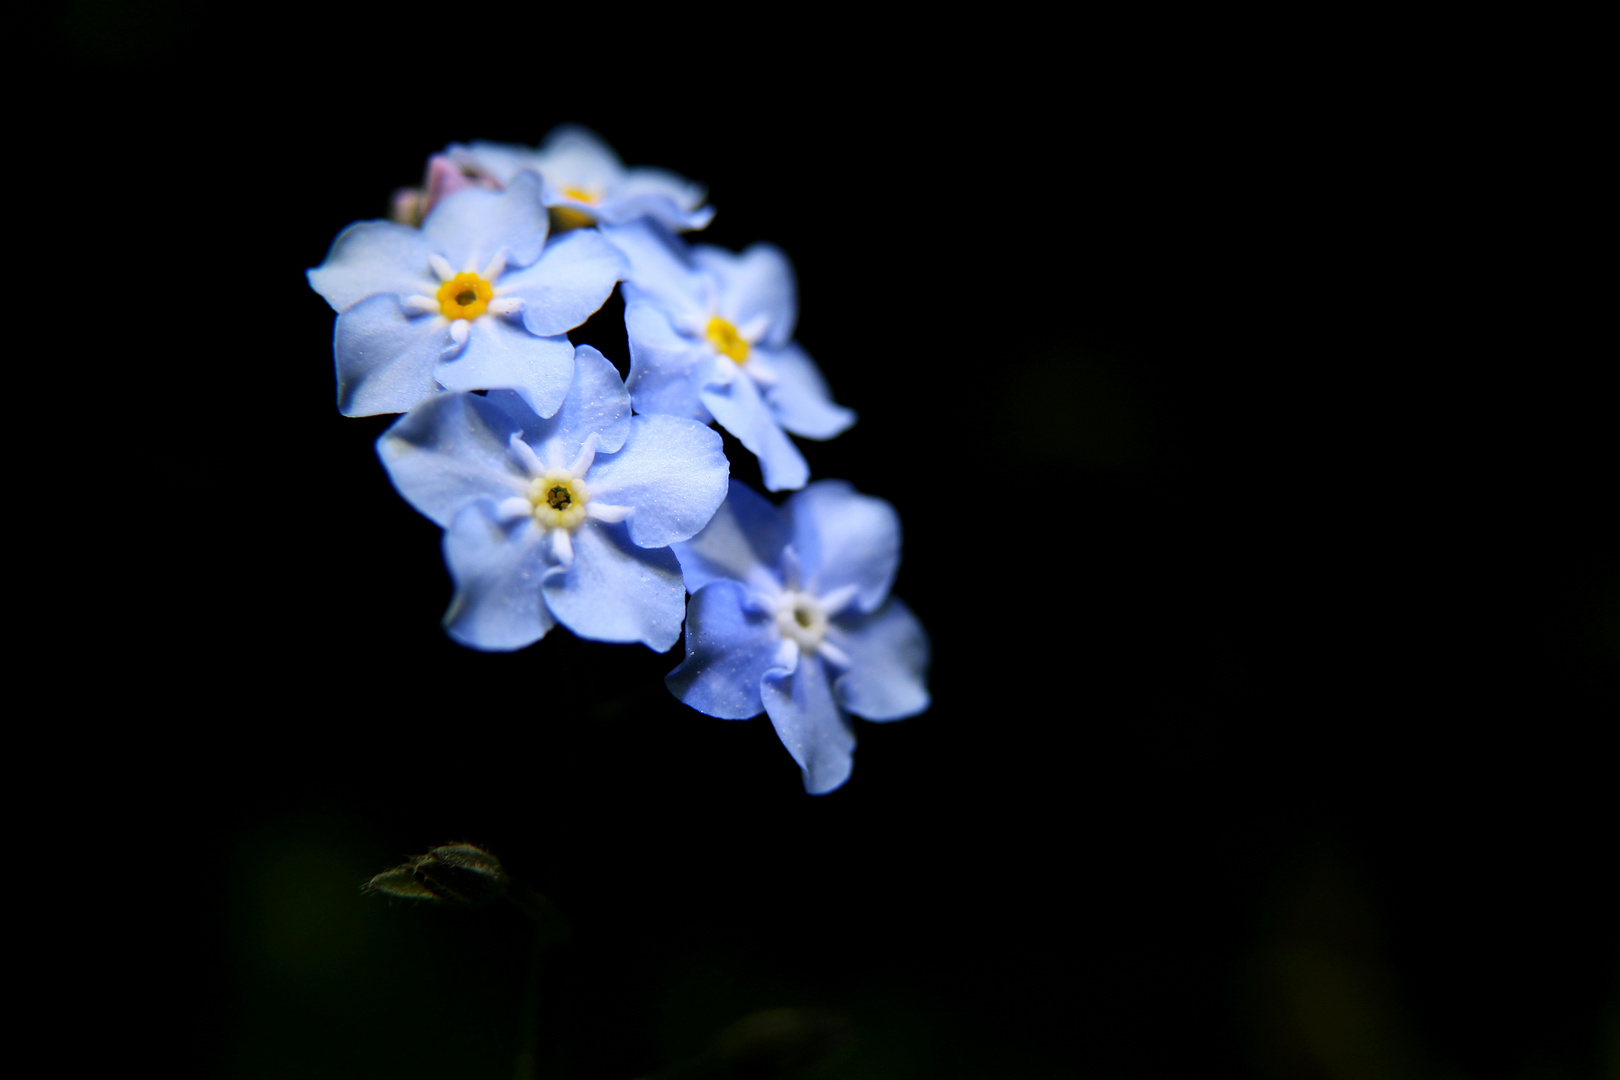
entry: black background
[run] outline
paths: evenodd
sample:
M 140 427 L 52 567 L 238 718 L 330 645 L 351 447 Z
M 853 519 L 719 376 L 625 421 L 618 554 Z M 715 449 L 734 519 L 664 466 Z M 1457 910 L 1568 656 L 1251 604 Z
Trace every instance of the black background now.
M 114 262 L 137 341 L 104 345 L 117 401 L 97 403 L 139 507 L 114 559 L 118 687 L 158 719 L 97 729 L 73 804 L 109 851 L 134 838 L 139 876 L 171 929 L 141 939 L 118 984 L 132 1011 L 154 1002 L 204 1076 L 509 1075 L 526 937 L 516 912 L 389 905 L 355 886 L 405 856 L 453 839 L 483 843 L 567 914 L 573 934 L 544 961 L 541 1075 L 629 1079 L 669 1066 L 751 1009 L 825 1007 L 848 1021 L 852 1042 L 806 1077 L 1591 1077 L 1617 1069 L 1612 756 L 1620 634 L 1612 408 L 1593 353 L 1573 348 L 1518 295 L 1499 302 L 1472 289 L 1474 262 L 1517 240 L 1505 218 L 1473 214 L 1467 98 L 1393 94 L 1400 61 L 1321 76 L 1322 55 L 1270 56 L 1230 25 L 1055 35 L 1039 25 L 875 34 L 857 24 L 627 26 L 608 12 L 378 12 L 362 23 L 301 9 L 222 26 L 185 7 L 66 6 L 50 37 L 66 84 L 96 103 L 68 171 L 114 231 L 87 255 Z M 329 309 L 302 279 L 348 222 L 378 216 L 447 141 L 535 141 L 565 120 L 589 124 L 632 165 L 657 165 L 706 183 L 719 216 L 701 239 L 735 249 L 767 239 L 790 254 L 801 282 L 799 338 L 860 422 L 837 441 L 802 444 L 815 477 L 842 477 L 900 510 L 906 549 L 896 588 L 933 637 L 932 710 L 897 725 L 861 723 L 853 780 L 812 799 L 766 721 L 722 722 L 681 707 L 660 682 L 679 656 L 552 636 L 512 656 L 460 650 L 438 627 L 450 591 L 435 528 L 393 493 L 371 447 L 390 418 L 343 419 L 334 408 Z M 627 362 L 615 299 L 581 336 Z

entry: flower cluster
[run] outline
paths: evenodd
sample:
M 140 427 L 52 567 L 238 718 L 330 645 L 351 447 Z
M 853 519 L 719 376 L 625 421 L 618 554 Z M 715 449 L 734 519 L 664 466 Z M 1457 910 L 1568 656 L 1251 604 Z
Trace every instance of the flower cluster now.
M 856 416 L 834 401 L 818 367 L 793 339 L 798 290 L 786 255 L 766 243 L 735 253 L 681 238 L 712 219 L 703 188 L 661 170 L 627 169 L 599 139 L 579 127 L 564 127 L 536 149 L 490 143 L 453 144 L 429 160 L 423 187 L 395 193 L 393 220 L 356 223 L 343 231 L 308 281 L 337 313 L 334 344 L 339 410 L 349 416 L 404 413 L 378 440 L 378 453 L 400 495 L 445 529 L 443 551 L 456 590 L 444 622 L 454 641 L 483 651 L 522 649 L 560 624 L 581 637 L 670 650 L 686 627 L 686 658 L 665 680 L 677 699 L 710 716 L 741 719 L 767 713 L 813 794 L 832 791 L 849 778 L 854 740 L 851 715 L 887 722 L 925 711 L 928 640 L 918 621 L 889 591 L 899 563 L 899 520 L 891 506 L 840 481 L 810 482 L 809 464 L 789 435 L 825 441 L 849 428 Z M 597 349 L 568 339 L 617 289 L 623 292 L 629 359 L 627 379 Z M 715 424 L 757 457 L 766 489 L 795 492 L 780 507 L 734 479 Z

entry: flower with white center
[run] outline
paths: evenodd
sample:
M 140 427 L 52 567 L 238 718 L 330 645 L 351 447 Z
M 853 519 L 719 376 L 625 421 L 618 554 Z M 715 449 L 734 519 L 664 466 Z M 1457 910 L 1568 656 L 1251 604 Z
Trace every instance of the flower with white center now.
M 797 313 L 796 282 L 784 253 L 769 244 L 756 244 L 739 255 L 711 246 L 688 247 L 669 233 L 644 223 L 602 231 L 627 257 L 630 265 L 623 289 L 632 368 L 626 381 L 636 412 L 681 415 L 719 422 L 759 459 L 766 488 L 774 491 L 801 488 L 809 478 L 808 464 L 787 433 L 814 439 L 831 439 L 855 421 L 855 413 L 834 403 L 818 367 L 792 339 Z
M 685 661 L 665 678 L 675 696 L 700 712 L 726 719 L 750 718 L 764 711 L 802 771 L 806 790 L 815 795 L 835 790 L 850 776 L 855 739 L 850 714 L 881 722 L 917 715 L 929 706 L 926 678 L 930 644 L 919 622 L 901 602 L 888 595 L 899 562 L 899 521 L 890 503 L 860 494 L 843 481 L 822 481 L 803 488 L 778 509 L 744 485 L 733 480 L 725 503 L 699 535 L 674 547 L 689 591 Z
M 618 225 L 646 218 L 674 231 L 702 229 L 711 221 L 715 209 L 705 205 L 705 188 L 659 168 L 626 168 L 611 148 L 594 133 L 578 125 L 564 125 L 553 130 L 537 149 L 520 145 L 478 141 L 467 144 L 452 144 L 430 163 L 428 182 L 418 204 L 425 214 L 439 196 L 469 186 L 504 187 L 523 171 L 536 171 L 543 180 L 542 201 L 556 215 L 560 228 L 593 224 Z
M 539 199 L 539 178 L 525 173 L 501 193 L 471 187 L 449 195 L 428 214 L 420 230 L 390 222 L 358 222 L 339 235 L 322 265 L 308 272 L 309 282 L 339 312 L 334 339 L 340 410 L 347 416 L 402 412 L 441 390 L 513 389 L 542 417 L 557 412 L 572 380 L 574 351 L 565 334 L 600 308 L 628 267 L 621 255 L 594 230 L 576 230 L 549 244 L 547 214 Z
M 535 642 L 559 622 L 581 637 L 614 642 L 638 641 L 662 652 L 678 640 L 685 598 L 680 567 L 668 545 L 691 537 L 708 522 L 726 494 L 729 469 L 718 434 L 697 422 L 669 416 L 631 417 L 629 398 L 611 364 L 596 349 L 582 345 L 575 351 L 573 383 L 563 404 L 550 419 L 538 416 L 517 393 L 445 394 L 430 398 L 398 421 L 378 441 L 379 454 L 398 491 L 420 511 L 446 528 L 443 551 L 456 591 L 444 621 L 451 636 L 463 645 L 486 650 L 513 650 Z

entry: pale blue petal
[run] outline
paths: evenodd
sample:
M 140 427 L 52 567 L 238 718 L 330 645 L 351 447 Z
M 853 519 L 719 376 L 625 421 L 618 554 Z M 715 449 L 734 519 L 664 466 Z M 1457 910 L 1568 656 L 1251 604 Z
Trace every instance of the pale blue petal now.
M 765 485 L 771 491 L 801 488 L 809 478 L 808 464 L 778 424 L 760 395 L 753 381 L 744 374 L 723 385 L 708 384 L 700 389 L 699 398 L 719 423 L 729 431 L 759 459 Z
M 448 339 L 447 323 L 442 317 L 427 315 L 408 318 L 394 294 L 380 294 L 361 301 L 338 316 L 334 333 L 334 348 L 339 410 L 348 417 L 407 411 L 439 390 L 433 370 Z
M 855 422 L 855 412 L 835 404 L 817 366 L 797 344 L 790 342 L 779 350 L 759 350 L 759 356 L 774 377 L 774 382 L 763 390 L 763 397 L 781 426 L 788 432 L 813 439 L 829 439 L 841 433 Z
M 686 211 L 682 205 L 688 197 L 686 192 L 678 188 L 670 191 L 651 190 L 634 193 L 624 192 L 618 197 L 605 199 L 593 209 L 596 220 L 605 225 L 623 224 L 647 218 L 672 231 L 684 231 L 702 229 L 713 219 L 714 210 L 711 206 Z
M 624 295 L 627 303 L 645 299 L 661 308 L 677 321 L 683 319 L 705 321 L 709 315 L 703 293 L 703 279 L 691 263 L 688 250 L 683 242 L 662 228 L 643 221 L 629 225 L 603 228 L 600 233 L 628 259 L 629 267 L 625 280 Z
M 565 124 L 550 131 L 535 155 L 535 160 L 548 185 L 558 189 L 569 187 L 604 190 L 615 186 L 623 176 L 624 168 L 616 153 L 595 133 L 580 125 Z
M 667 548 L 648 550 L 632 543 L 624 526 L 588 521 L 572 533 L 573 563 L 565 572 L 549 574 L 541 585 L 545 600 L 556 619 L 580 637 L 611 642 L 641 642 L 660 652 L 668 650 L 678 639 L 684 611 L 684 592 L 678 563 Z
M 692 540 L 672 545 L 682 567 L 687 590 L 695 593 L 714 581 L 731 580 L 744 583 L 754 592 L 772 596 L 782 590 L 781 557 L 790 536 L 786 516 L 751 488 L 732 477 L 726 499 L 709 523 Z
M 811 794 L 824 794 L 841 786 L 850 776 L 855 739 L 849 720 L 836 705 L 822 660 L 814 656 L 802 658 L 794 671 L 787 673 L 779 669 L 769 670 L 762 680 L 761 695 L 764 707 L 784 745 L 802 769 L 806 790 Z
M 758 343 L 771 347 L 781 347 L 791 339 L 797 316 L 797 294 L 795 277 L 786 255 L 772 244 L 759 243 L 736 255 L 714 246 L 702 245 L 693 249 L 692 260 L 698 267 L 714 275 L 721 283 L 720 314 L 739 327 L 762 314 L 768 318 L 767 336 Z
M 747 719 L 764 710 L 760 689 L 762 677 L 771 668 L 781 640 L 775 630 L 773 617 L 747 605 L 745 589 L 736 582 L 719 580 L 690 597 L 686 625 L 686 659 L 666 677 L 666 685 L 679 700 L 704 714 L 725 719 Z
M 575 229 L 554 240 L 532 266 L 502 275 L 497 284 L 500 298 L 517 298 L 523 300 L 522 321 L 529 332 L 542 336 L 558 335 L 580 325 L 599 309 L 628 270 L 627 260 L 594 229 Z
M 481 499 L 468 505 L 455 517 L 443 540 L 444 559 L 457 589 L 443 621 L 450 636 L 463 645 L 484 650 L 517 650 L 541 638 L 556 622 L 543 604 L 540 586 L 544 576 L 542 533 L 528 517 L 504 524 L 496 518 L 494 504 Z
M 659 548 L 693 537 L 712 517 L 726 496 L 729 467 L 719 435 L 710 428 L 685 418 L 654 414 L 633 416 L 631 433 L 620 453 L 598 456 L 586 479 L 592 499 L 634 508 L 626 523 L 630 538 L 642 547 Z
M 372 221 L 353 224 L 338 235 L 322 265 L 307 272 L 308 283 L 336 310 L 343 311 L 366 297 L 386 293 L 399 297 L 426 293 L 431 296 L 439 285 L 428 261 L 437 249 L 418 230 L 390 222 Z
M 549 443 L 555 443 L 558 454 L 565 465 L 574 462 L 589 435 L 596 435 L 596 448 L 599 453 L 612 453 L 622 448 L 631 429 L 631 400 L 612 363 L 591 345 L 580 345 L 574 349 L 574 376 L 562 406 L 548 421 L 530 415 L 524 428 L 525 439 L 539 450 L 543 459 Z
M 465 346 L 456 356 L 438 363 L 433 374 L 442 385 L 453 390 L 511 389 L 517 391 L 537 414 L 548 417 L 558 411 L 573 379 L 574 348 L 565 336 L 539 337 L 528 332 L 514 318 L 486 314 L 470 321 L 469 337 Z
M 707 423 L 712 417 L 699 398 L 694 373 L 698 364 L 713 352 L 707 344 L 699 344 L 677 333 L 663 310 L 650 301 L 639 300 L 627 304 L 625 314 L 626 329 L 631 358 L 630 371 L 625 383 L 637 412 L 683 416 Z
M 482 141 L 476 141 L 465 145 L 452 143 L 446 149 L 445 154 L 459 164 L 469 165 L 486 174 L 503 187 L 511 182 L 521 171 L 538 169 L 535 152 L 532 148 L 516 144 L 507 144 Z
M 510 436 L 521 429 L 523 415 L 529 412 L 514 394 L 482 396 L 458 393 L 433 396 L 394 423 L 377 441 L 378 454 L 395 487 L 410 504 L 441 526 L 447 526 L 469 502 L 484 498 L 496 501 L 527 493 L 528 477 L 510 453 Z
M 520 173 L 504 191 L 497 192 L 471 187 L 448 195 L 429 212 L 421 227 L 422 235 L 446 257 L 454 270 L 481 272 L 498 251 L 505 250 L 508 267 L 525 267 L 537 260 L 546 244 L 549 215 L 539 199 L 539 179 L 531 173 Z
M 822 596 L 850 584 L 857 587 L 856 601 L 861 611 L 872 612 L 885 600 L 898 567 L 901 538 L 899 516 L 887 501 L 857 493 L 846 481 L 819 481 L 793 496 L 784 507 L 792 523 L 792 541 L 802 563 L 804 588 Z
M 828 638 L 851 658 L 852 668 L 834 683 L 835 699 L 850 712 L 872 721 L 889 721 L 917 715 L 928 708 L 930 699 L 925 680 L 930 656 L 929 641 L 919 621 L 898 599 L 892 599 L 871 616 L 835 616 Z

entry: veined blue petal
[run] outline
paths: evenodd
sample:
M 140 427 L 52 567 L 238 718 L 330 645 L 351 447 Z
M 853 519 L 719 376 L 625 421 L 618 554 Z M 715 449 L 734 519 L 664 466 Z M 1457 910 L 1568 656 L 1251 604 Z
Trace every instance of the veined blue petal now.
M 527 518 L 511 522 L 498 521 L 493 502 L 478 500 L 461 509 L 444 535 L 443 550 L 456 590 L 443 622 L 450 636 L 463 645 L 484 650 L 515 650 L 540 639 L 556 622 L 543 604 L 540 585 L 546 574 L 540 530 Z
M 358 416 L 407 411 L 440 389 L 433 372 L 441 352 L 448 339 L 445 320 L 436 316 L 407 317 L 394 294 L 384 293 L 362 300 L 338 316 L 334 333 L 334 350 L 338 389 L 338 407 L 345 416 Z
M 660 652 L 668 650 L 678 639 L 684 611 L 684 592 L 678 563 L 667 548 L 648 550 L 632 543 L 624 526 L 587 522 L 572 534 L 573 560 L 567 571 L 550 573 L 541 584 L 546 603 L 557 620 L 581 637 L 612 642 L 639 641 Z
M 809 356 L 796 343 L 790 342 L 779 349 L 759 350 L 759 358 L 770 371 L 774 381 L 764 389 L 762 396 L 780 425 L 788 432 L 813 439 L 829 439 L 841 433 L 855 422 L 855 412 L 834 403 L 821 373 Z
M 428 261 L 436 249 L 418 231 L 392 222 L 372 221 L 353 224 L 338 235 L 321 265 L 307 272 L 308 283 L 340 313 L 364 298 L 386 292 L 398 297 L 416 294 L 436 281 Z
M 925 680 L 930 656 L 929 641 L 918 619 L 897 599 L 892 599 L 870 616 L 834 617 L 829 639 L 850 657 L 854 665 L 834 683 L 834 698 L 848 711 L 871 721 L 889 721 L 917 715 L 928 708 L 930 699 Z
M 544 336 L 562 334 L 586 321 L 605 302 L 617 282 L 628 272 L 628 261 L 594 229 L 576 229 L 558 237 L 530 267 L 505 274 L 498 282 L 500 295 L 523 300 L 522 323 L 533 334 Z
M 689 599 L 686 626 L 686 659 L 666 677 L 666 685 L 677 698 L 700 712 L 723 719 L 747 719 L 765 710 L 760 689 L 762 677 L 771 668 L 781 640 L 774 629 L 773 617 L 747 605 L 744 587 L 733 581 L 716 580 Z
M 401 418 L 378 439 L 377 451 L 397 490 L 414 507 L 441 526 L 447 526 L 468 503 L 481 499 L 499 501 L 523 493 L 529 479 L 510 455 L 510 436 L 521 429 L 523 414 L 527 412 L 516 395 L 481 397 L 473 394 L 455 393 L 432 396 Z
M 801 560 L 804 576 L 803 587 L 823 596 L 849 584 L 857 587 L 856 601 L 861 611 L 873 612 L 887 596 L 898 567 L 901 537 L 899 518 L 893 507 L 884 500 L 859 494 L 845 480 L 818 481 L 793 496 L 784 507 L 792 523 L 792 541 Z
M 732 477 L 726 499 L 709 523 L 691 540 L 673 545 L 689 592 L 696 593 L 710 583 L 728 579 L 745 584 L 753 592 L 770 595 L 782 592 L 781 557 L 790 535 L 786 515 L 745 484 Z
M 699 398 L 718 422 L 735 436 L 759 459 L 765 485 L 771 491 L 801 488 L 809 478 L 808 464 L 780 427 L 759 393 L 752 379 L 742 373 L 725 385 L 707 384 L 700 389 Z
M 792 267 L 784 253 L 773 245 L 760 243 L 751 246 L 738 256 L 710 244 L 697 246 L 692 250 L 692 260 L 701 269 L 713 274 L 721 282 L 720 313 L 738 327 L 763 314 L 769 320 L 766 336 L 759 344 L 780 348 L 792 338 L 797 316 L 797 289 Z
M 814 656 L 802 657 L 794 672 L 786 673 L 777 668 L 767 672 L 761 683 L 761 695 L 764 706 L 781 740 L 803 772 L 806 790 L 811 794 L 824 794 L 841 786 L 850 776 L 855 739 L 848 719 L 835 702 L 823 662 Z
M 683 416 L 707 423 L 711 416 L 699 398 L 697 385 L 693 377 L 697 365 L 711 353 L 711 349 L 679 334 L 672 326 L 666 313 L 650 301 L 640 300 L 627 304 L 624 317 L 632 363 L 625 384 L 637 412 Z
M 505 250 L 507 267 L 526 267 L 538 259 L 546 245 L 549 217 L 539 198 L 539 179 L 531 173 L 519 173 L 504 191 L 496 192 L 478 188 L 463 189 L 446 196 L 424 219 L 420 233 L 446 257 L 455 271 L 481 271 L 499 251 Z
M 656 414 L 633 416 L 630 436 L 619 453 L 599 456 L 586 478 L 593 500 L 635 508 L 626 523 L 631 540 L 644 547 L 661 548 L 693 536 L 710 520 L 725 497 L 729 468 L 720 438 L 711 428 L 683 418 Z
M 536 413 L 544 417 L 558 412 L 573 379 L 574 349 L 565 336 L 539 337 L 530 333 L 510 317 L 485 314 L 471 321 L 468 343 L 454 358 L 440 361 L 433 370 L 437 381 L 450 390 L 512 389 L 519 393 Z

